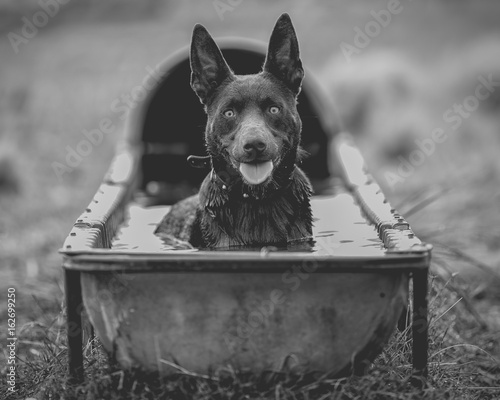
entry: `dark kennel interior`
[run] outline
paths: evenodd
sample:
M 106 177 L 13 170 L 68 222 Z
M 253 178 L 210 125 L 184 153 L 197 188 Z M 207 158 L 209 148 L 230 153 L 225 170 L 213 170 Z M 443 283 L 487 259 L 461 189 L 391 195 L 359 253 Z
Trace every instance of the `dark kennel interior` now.
M 161 198 L 161 202 L 170 203 L 197 191 L 201 182 L 209 170 L 190 167 L 186 159 L 189 155 L 206 155 L 204 143 L 204 131 L 206 116 L 199 100 L 190 87 L 190 68 L 187 48 L 165 61 L 163 78 L 153 93 L 147 98 L 141 111 L 139 126 L 140 135 L 144 148 L 141 165 L 142 169 L 140 187 L 144 191 Z M 330 174 L 327 157 L 329 139 L 332 135 L 318 116 L 322 112 L 318 106 L 318 88 L 310 83 L 313 79 L 307 71 L 297 106 L 303 122 L 302 146 L 311 155 L 302 162 L 301 167 L 309 176 L 318 193 Z M 255 41 L 250 44 L 241 39 L 218 41 L 228 63 L 236 74 L 252 74 L 260 71 L 265 57 L 265 45 L 256 45 Z

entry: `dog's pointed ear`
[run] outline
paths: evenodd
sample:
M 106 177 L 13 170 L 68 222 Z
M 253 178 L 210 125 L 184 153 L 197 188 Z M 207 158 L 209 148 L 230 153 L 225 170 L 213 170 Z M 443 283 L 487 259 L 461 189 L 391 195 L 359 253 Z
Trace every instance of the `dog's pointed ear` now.
M 302 63 L 299 56 L 299 49 L 297 37 L 289 15 L 285 13 L 279 17 L 274 28 L 271 36 L 267 55 L 263 70 L 274 75 L 285 83 L 295 95 L 298 95 L 304 75 L 304 71 L 302 67 Z
M 227 78 L 232 76 L 232 72 L 226 62 L 219 48 L 205 27 L 196 23 L 193 32 L 190 53 L 191 77 L 191 86 L 202 102 L 205 106 L 207 101 L 221 83 Z

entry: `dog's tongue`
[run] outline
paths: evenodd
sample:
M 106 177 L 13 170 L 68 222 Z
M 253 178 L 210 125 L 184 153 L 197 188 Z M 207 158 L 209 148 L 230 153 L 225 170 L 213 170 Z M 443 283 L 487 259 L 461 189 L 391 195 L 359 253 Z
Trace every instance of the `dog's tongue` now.
M 259 184 L 265 181 L 270 175 L 273 169 L 273 162 L 269 160 L 261 163 L 241 163 L 239 169 L 241 173 L 247 182 L 253 185 Z

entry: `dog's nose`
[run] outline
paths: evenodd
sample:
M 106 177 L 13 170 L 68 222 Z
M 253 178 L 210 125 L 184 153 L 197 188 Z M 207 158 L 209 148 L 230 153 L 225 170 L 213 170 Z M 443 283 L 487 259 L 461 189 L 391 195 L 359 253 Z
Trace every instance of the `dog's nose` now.
M 247 140 L 243 147 L 245 151 L 246 152 L 250 154 L 250 153 L 254 152 L 257 154 L 261 153 L 266 149 L 267 145 L 261 139 L 255 138 L 256 139 L 251 139 Z

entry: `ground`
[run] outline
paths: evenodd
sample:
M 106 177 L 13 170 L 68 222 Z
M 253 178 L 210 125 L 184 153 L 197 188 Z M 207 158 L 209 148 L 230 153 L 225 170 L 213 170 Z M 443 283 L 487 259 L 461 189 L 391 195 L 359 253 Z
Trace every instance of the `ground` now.
M 434 245 L 433 328 L 431 332 L 431 388 L 426 393 L 427 398 L 498 398 L 500 385 L 499 348 L 500 295 L 497 289 L 500 278 L 500 187 L 498 91 L 455 128 L 441 116 L 446 110 L 473 94 L 481 76 L 500 75 L 500 45 L 497 18 L 500 6 L 495 0 L 416 2 L 403 0 L 390 22 L 348 61 L 341 49 L 342 41 L 354 46 L 355 28 L 365 29 L 391 2 L 381 1 L 324 2 L 276 1 L 175 1 L 153 2 L 111 1 L 104 4 L 90 0 L 61 5 L 35 35 L 13 47 L 8 36 L 10 32 L 21 34 L 24 23 L 42 9 L 38 1 L 0 1 L 0 291 L 6 295 L 9 286 L 17 290 L 17 331 L 20 338 L 20 397 L 71 398 L 120 398 L 120 392 L 135 384 L 107 367 L 101 356 L 90 356 L 95 369 L 89 388 L 74 390 L 65 385 L 65 351 L 63 325 L 61 258 L 57 251 L 78 215 L 83 211 L 103 177 L 126 123 L 116 105 L 124 106 L 124 99 L 163 58 L 189 42 L 192 25 L 201 21 L 215 36 L 236 35 L 266 40 L 279 13 L 289 11 L 300 39 L 303 62 L 340 103 L 339 110 L 344 116 L 369 97 L 369 107 L 357 109 L 354 120 L 369 121 L 361 126 L 352 125 L 372 170 L 392 204 L 409 220 L 417 235 Z M 402 380 L 408 368 L 405 337 L 395 337 L 375 366 L 370 377 L 339 382 L 320 381 L 309 385 L 298 398 L 329 398 L 360 398 L 419 398 Z M 255 382 L 256 377 L 220 382 L 186 382 L 187 377 L 166 384 L 167 393 L 183 393 L 197 386 L 200 399 L 210 393 L 221 398 L 259 395 L 285 399 L 296 387 L 291 383 Z M 447 136 L 425 160 L 395 184 L 387 180 L 387 172 L 396 172 L 404 160 L 408 161 L 416 138 L 428 137 L 435 128 L 443 128 Z M 59 169 L 84 137 L 109 117 L 112 123 L 102 142 L 92 147 L 86 155 L 63 170 Z M 380 143 L 394 144 L 402 134 L 406 137 L 401 155 L 381 156 Z M 6 327 L 6 301 L 0 307 L 2 325 Z M 2 378 L 0 390 L 4 394 L 6 380 Z M 2 344 L 7 332 L 1 327 Z M 2 376 L 6 364 L 2 356 Z

